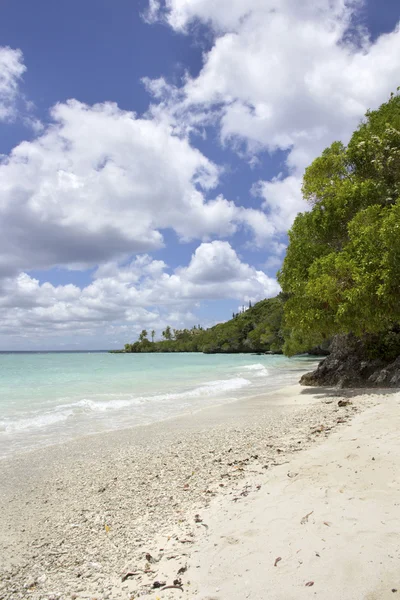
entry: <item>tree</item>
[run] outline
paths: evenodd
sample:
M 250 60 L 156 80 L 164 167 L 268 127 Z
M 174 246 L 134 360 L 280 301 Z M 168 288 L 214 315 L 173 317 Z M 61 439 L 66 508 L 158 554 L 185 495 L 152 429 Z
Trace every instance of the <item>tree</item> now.
M 140 341 L 125 346 L 125 352 L 231 352 L 273 351 L 281 352 L 283 341 L 283 331 L 282 322 L 285 297 L 282 293 L 275 298 L 262 300 L 240 314 L 235 314 L 232 319 L 224 323 L 220 323 L 208 329 L 204 329 L 200 325 L 194 326 L 190 329 L 174 330 L 174 339 L 172 339 L 172 332 L 169 326 L 163 332 L 164 339 L 153 343 L 147 340 L 147 331 L 142 332 L 143 336 L 139 337 Z
M 155 332 L 156 334 L 155 330 L 152 330 L 151 333 L 152 343 L 154 343 L 154 342 Z
M 139 340 L 140 342 L 144 342 L 145 339 L 147 341 L 148 332 L 144 328 L 140 334 L 139 336 Z
M 347 147 L 337 141 L 306 169 L 303 184 L 303 195 L 313 208 L 308 212 L 298 215 L 289 234 L 289 246 L 279 278 L 282 289 L 289 297 L 285 307 L 285 322 L 292 332 L 284 347 L 288 354 L 309 348 L 338 333 L 353 333 L 358 336 L 388 331 L 400 321 L 400 97 L 396 93 L 376 111 L 368 112 L 365 120 L 354 133 Z
M 162 333 L 164 339 L 170 341 L 172 338 L 171 327 L 169 326 L 167 326 L 165 330 Z

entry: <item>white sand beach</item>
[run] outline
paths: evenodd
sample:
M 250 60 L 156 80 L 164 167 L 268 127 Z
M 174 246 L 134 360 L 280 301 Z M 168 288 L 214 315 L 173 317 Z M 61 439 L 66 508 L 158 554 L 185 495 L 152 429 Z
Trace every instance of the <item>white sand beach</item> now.
M 400 393 L 390 391 L 357 393 L 295 386 L 269 394 L 206 410 L 153 425 L 89 437 L 2 461 L 0 552 L 0 598 L 66 599 L 149 598 L 198 598 L 204 600 L 253 599 L 284 600 L 310 598 L 354 600 L 395 598 L 400 592 L 400 495 Z

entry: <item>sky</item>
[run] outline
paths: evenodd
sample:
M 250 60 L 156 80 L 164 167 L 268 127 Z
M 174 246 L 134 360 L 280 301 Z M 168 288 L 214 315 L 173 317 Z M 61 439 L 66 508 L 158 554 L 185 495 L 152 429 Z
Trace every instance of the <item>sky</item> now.
M 279 293 L 276 275 L 286 252 L 287 234 L 298 212 L 309 210 L 300 193 L 304 169 L 335 139 L 346 143 L 368 109 L 379 107 L 400 84 L 400 6 L 397 0 L 185 0 L 71 0 L 67 2 L 15 0 L 0 0 L 0 350 L 113 349 L 135 340 L 142 329 L 155 330 L 158 338 L 167 324 L 178 329 L 199 324 L 206 326 L 229 319 L 238 307 Z

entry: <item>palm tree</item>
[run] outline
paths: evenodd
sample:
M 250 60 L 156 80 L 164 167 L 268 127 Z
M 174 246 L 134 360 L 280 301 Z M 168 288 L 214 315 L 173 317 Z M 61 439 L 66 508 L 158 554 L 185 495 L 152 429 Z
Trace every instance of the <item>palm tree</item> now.
M 165 330 L 162 333 L 163 337 L 167 340 L 171 340 L 172 338 L 171 330 L 170 326 L 167 326 Z
M 151 333 L 152 343 L 154 343 L 154 342 L 155 332 L 156 334 L 155 330 L 152 330 Z
M 147 330 L 143 329 L 139 336 L 139 341 L 142 342 L 146 339 L 148 334 Z

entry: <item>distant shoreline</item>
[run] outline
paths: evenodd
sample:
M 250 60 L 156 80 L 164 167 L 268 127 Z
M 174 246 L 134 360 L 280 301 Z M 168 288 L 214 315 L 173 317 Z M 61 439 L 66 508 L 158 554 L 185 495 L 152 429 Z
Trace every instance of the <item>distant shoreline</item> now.
M 11 354 L 68 354 L 72 353 L 76 354 L 83 353 L 85 354 L 90 353 L 109 353 L 113 351 L 107 350 L 0 350 L 0 355 Z

